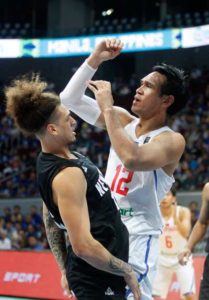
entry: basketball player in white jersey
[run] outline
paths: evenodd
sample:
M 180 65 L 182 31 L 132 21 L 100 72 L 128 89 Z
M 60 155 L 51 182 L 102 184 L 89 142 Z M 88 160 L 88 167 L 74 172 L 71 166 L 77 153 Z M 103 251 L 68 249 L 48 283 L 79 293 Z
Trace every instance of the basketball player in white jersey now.
M 160 255 L 158 259 L 158 265 L 153 287 L 153 291 L 154 299 L 167 299 L 168 290 L 174 273 L 176 274 L 180 287 L 181 295 L 183 295 L 185 300 L 196 300 L 195 291 L 195 281 L 194 270 L 192 262 L 192 258 L 190 257 L 188 264 L 184 266 L 180 265 L 178 261 L 178 255 L 184 248 L 187 243 L 187 239 L 189 235 L 191 228 L 191 217 L 190 212 L 188 208 L 182 206 L 178 206 L 176 202 L 176 192 L 173 187 L 170 192 L 169 191 L 160 203 L 161 212 L 163 220 L 163 233 L 160 237 Z
M 75 113 L 89 123 L 101 127 L 106 128 L 112 144 L 106 174 L 106 178 L 113 193 L 118 202 L 123 220 L 129 231 L 129 261 L 137 272 L 143 300 L 152 300 L 152 290 L 151 285 L 155 271 L 158 252 L 158 242 L 162 227 L 162 222 L 160 213 L 159 202 L 170 189 L 174 181 L 173 173 L 185 148 L 185 141 L 182 135 L 174 132 L 166 125 L 167 117 L 167 111 L 171 114 L 178 112 L 186 102 L 185 98 L 184 75 L 182 71 L 174 67 L 166 65 L 160 65 L 153 68 L 152 72 L 140 80 L 132 104 L 132 110 L 136 117 L 120 107 L 114 107 L 110 83 L 103 81 L 89 81 L 96 71 L 100 64 L 106 60 L 112 59 L 119 55 L 123 45 L 119 40 L 112 39 L 101 41 L 96 48 L 74 75 L 66 87 L 60 95 L 61 101 Z M 97 102 L 84 94 L 87 86 L 94 92 Z M 127 290 L 127 299 L 133 299 L 132 292 Z

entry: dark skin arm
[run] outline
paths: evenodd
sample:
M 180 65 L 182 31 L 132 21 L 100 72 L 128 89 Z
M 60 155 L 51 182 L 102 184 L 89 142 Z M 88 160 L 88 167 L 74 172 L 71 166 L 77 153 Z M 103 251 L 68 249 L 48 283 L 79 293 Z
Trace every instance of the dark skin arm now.
M 202 240 L 205 235 L 207 231 L 209 219 L 209 183 L 206 183 L 203 189 L 202 196 L 202 204 L 199 217 L 190 235 L 187 245 L 183 251 L 179 255 L 179 261 L 182 265 L 186 264 L 189 256 L 190 256 L 193 249 L 196 244 L 201 240 Z

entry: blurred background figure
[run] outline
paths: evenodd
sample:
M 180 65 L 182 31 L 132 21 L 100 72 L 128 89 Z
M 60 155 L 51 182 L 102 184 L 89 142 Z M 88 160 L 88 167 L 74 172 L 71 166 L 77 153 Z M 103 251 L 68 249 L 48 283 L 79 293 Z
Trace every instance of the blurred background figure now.
M 160 255 L 158 261 L 157 270 L 153 287 L 153 291 L 154 299 L 165 300 L 167 297 L 172 278 L 175 273 L 180 286 L 181 295 L 184 296 L 184 300 L 196 300 L 195 291 L 195 283 L 193 263 L 191 257 L 187 265 L 181 266 L 178 261 L 178 255 L 182 250 L 186 244 L 191 228 L 191 217 L 189 209 L 185 207 L 177 205 L 176 196 L 176 191 L 174 187 L 172 187 L 171 191 L 163 198 L 160 204 L 161 212 L 164 224 L 163 233 L 160 238 Z

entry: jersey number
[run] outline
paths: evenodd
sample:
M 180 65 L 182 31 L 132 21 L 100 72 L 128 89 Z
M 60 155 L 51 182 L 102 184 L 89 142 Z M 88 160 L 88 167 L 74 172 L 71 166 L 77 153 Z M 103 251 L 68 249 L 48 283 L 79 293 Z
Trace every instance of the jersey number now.
M 124 196 L 126 196 L 129 190 L 130 189 L 121 185 L 126 184 L 127 184 L 131 182 L 134 172 L 130 171 L 129 171 L 121 165 L 118 165 L 116 168 L 116 173 L 114 177 L 112 182 L 111 189 L 112 191 Z M 120 175 L 120 179 L 119 177 Z
M 172 248 L 173 246 L 172 240 L 171 236 L 165 236 L 165 243 L 167 248 Z

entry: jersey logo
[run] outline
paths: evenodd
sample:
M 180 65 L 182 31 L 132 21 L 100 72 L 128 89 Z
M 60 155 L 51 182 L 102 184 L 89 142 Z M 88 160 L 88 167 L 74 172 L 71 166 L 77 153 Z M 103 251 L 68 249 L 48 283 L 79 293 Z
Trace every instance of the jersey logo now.
M 109 286 L 105 292 L 105 295 L 115 295 L 114 291 L 113 291 Z
M 145 138 L 143 145 L 144 144 L 148 143 L 151 138 L 148 136 Z

